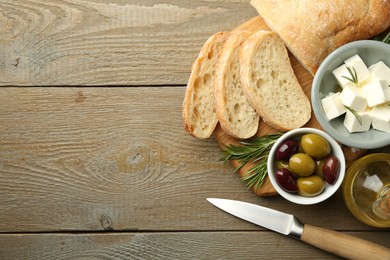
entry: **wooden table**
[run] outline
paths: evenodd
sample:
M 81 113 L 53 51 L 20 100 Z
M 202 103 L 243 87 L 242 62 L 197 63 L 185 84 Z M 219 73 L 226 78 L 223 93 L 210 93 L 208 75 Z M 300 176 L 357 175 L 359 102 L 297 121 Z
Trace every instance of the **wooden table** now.
M 340 192 L 325 202 L 314 206 L 297 206 L 279 197 L 259 197 L 246 188 L 230 166 L 219 161 L 221 154 L 215 139 L 197 140 L 184 131 L 181 116 L 181 107 L 191 66 L 205 40 L 215 32 L 234 28 L 257 14 L 247 1 L 70 0 L 66 1 L 54 1 L 0 0 L 0 130 L 0 259 L 220 259 L 287 258 L 334 259 L 334 256 L 298 241 L 269 231 L 226 214 L 206 202 L 207 196 L 243 200 L 295 214 L 302 222 L 340 231 L 390 247 L 389 230 L 371 228 L 357 221 L 345 207 Z

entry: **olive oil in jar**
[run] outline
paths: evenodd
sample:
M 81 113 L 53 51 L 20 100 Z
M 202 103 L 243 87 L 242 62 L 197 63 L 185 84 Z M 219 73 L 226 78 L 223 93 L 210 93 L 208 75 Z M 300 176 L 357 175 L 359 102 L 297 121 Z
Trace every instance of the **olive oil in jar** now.
M 376 227 L 390 227 L 390 154 L 382 153 L 366 155 L 351 165 L 347 172 L 343 185 L 343 196 L 346 204 L 353 215 L 365 224 Z

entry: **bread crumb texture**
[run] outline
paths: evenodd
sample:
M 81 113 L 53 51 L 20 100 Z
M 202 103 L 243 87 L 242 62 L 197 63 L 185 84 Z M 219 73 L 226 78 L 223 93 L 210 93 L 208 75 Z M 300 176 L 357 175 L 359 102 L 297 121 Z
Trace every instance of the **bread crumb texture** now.
M 234 31 L 228 38 L 223 48 L 219 62 L 215 94 L 215 100 L 217 112 L 217 116 L 223 130 L 231 136 L 241 139 L 252 137 L 257 132 L 259 120 L 259 116 L 249 102 L 243 89 L 242 85 L 242 81 L 240 73 L 240 67 L 239 52 L 242 42 L 252 34 L 246 31 Z
M 198 138 L 206 138 L 210 137 L 218 122 L 215 109 L 214 100 L 214 84 L 216 72 L 216 64 L 218 61 L 223 44 L 226 39 L 228 33 L 224 32 L 220 32 L 213 35 L 207 40 L 192 67 L 191 74 L 187 85 L 186 92 L 183 104 L 183 120 L 185 125 L 185 129 L 192 135 Z
M 249 41 L 258 41 L 253 50 L 250 62 L 246 62 L 252 68 L 250 71 L 250 83 L 247 87 L 248 95 L 252 97 L 252 104 L 265 121 L 273 127 L 280 130 L 289 130 L 303 126 L 310 118 L 311 114 L 311 109 L 310 102 L 299 84 L 293 71 L 290 63 L 285 45 L 277 35 L 272 33 L 261 33 L 254 37 Z

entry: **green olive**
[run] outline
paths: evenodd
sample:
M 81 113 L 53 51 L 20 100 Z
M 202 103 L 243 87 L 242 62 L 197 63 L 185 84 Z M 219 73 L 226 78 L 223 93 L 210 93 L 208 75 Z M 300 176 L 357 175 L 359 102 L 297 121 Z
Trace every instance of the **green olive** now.
M 315 134 L 306 134 L 302 136 L 301 141 L 301 146 L 304 152 L 314 158 L 319 159 L 323 158 L 329 155 L 331 151 L 330 145 L 328 141 L 323 137 L 319 135 Z
M 307 177 L 302 177 L 297 179 L 298 193 L 303 196 L 307 197 L 311 197 L 319 195 L 324 189 L 325 187 L 325 183 L 322 178 L 316 175 L 311 176 Z
M 315 162 L 308 154 L 302 153 L 295 153 L 289 160 L 289 166 L 291 171 L 295 174 L 299 176 L 304 177 L 311 175 L 315 172 L 316 167 L 316 163 Z
M 315 173 L 317 175 L 323 179 L 324 179 L 323 172 L 323 168 L 325 163 L 325 159 L 321 159 L 323 160 L 317 160 L 316 163 L 317 165 Z

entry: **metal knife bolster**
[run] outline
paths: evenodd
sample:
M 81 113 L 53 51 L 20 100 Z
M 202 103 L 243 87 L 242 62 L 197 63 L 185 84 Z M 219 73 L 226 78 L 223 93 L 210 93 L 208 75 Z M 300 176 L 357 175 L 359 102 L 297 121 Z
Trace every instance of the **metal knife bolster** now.
M 287 235 L 289 236 L 296 239 L 301 239 L 301 238 L 303 231 L 304 225 L 298 221 L 298 219 L 294 216 L 291 223 L 290 229 L 290 233 Z

